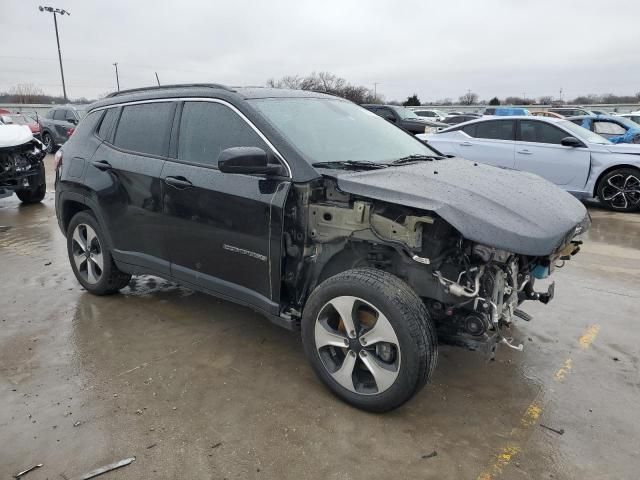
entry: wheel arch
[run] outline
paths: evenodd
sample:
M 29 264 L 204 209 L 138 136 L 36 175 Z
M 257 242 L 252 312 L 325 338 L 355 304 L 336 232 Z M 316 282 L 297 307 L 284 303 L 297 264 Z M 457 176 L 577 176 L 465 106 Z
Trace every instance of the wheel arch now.
M 609 173 L 616 170 L 620 169 L 624 169 L 626 168 L 636 170 L 640 173 L 640 167 L 636 165 L 628 164 L 622 163 L 624 164 L 617 164 L 609 167 L 601 172 L 595 183 L 593 193 L 593 197 L 597 197 L 600 184 L 603 178 Z

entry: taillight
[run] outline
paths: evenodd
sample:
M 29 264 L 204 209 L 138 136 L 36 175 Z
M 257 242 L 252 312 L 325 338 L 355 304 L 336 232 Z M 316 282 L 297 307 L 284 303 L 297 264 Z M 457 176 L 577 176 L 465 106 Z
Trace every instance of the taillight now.
M 67 128 L 67 136 L 69 137 L 74 133 L 75 129 L 76 128 L 71 127 L 69 128 Z
M 54 156 L 53 164 L 54 170 L 58 170 L 62 165 L 63 159 L 63 154 L 62 150 L 58 150 Z

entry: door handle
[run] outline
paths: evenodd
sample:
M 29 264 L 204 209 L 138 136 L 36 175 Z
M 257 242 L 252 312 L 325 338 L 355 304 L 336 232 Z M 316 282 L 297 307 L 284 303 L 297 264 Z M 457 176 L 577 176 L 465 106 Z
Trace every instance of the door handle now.
M 100 161 L 92 161 L 92 165 L 96 168 L 102 171 L 112 170 L 110 169 L 114 168 L 106 161 L 102 160 Z
M 470 146 L 474 145 L 470 142 L 466 142 L 466 141 L 459 144 L 461 146 Z
M 516 152 L 520 154 L 531 155 L 532 153 L 534 153 L 527 149 L 523 149 L 525 150 L 520 150 Z
M 178 189 L 184 189 L 192 187 L 194 185 L 190 181 L 183 177 L 177 177 L 169 176 L 164 179 L 166 184 Z

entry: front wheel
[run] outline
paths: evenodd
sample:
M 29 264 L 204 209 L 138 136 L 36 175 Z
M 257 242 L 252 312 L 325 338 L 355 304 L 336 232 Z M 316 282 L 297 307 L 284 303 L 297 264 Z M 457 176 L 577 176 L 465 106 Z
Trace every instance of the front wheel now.
M 318 377 L 340 398 L 352 405 L 365 410 L 377 412 L 389 411 L 402 405 L 424 386 L 430 377 L 437 361 L 437 339 L 434 326 L 422 301 L 406 283 L 387 272 L 371 269 L 355 269 L 343 272 L 326 280 L 313 291 L 306 304 L 302 320 L 302 338 L 306 355 Z
M 604 205 L 613 210 L 625 212 L 634 211 L 640 209 L 640 171 L 632 168 L 620 168 L 607 173 L 600 182 L 598 188 L 598 198 Z

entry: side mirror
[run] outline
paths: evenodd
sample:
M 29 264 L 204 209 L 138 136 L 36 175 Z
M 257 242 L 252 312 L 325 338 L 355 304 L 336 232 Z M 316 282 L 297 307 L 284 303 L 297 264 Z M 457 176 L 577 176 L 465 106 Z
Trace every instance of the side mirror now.
M 262 149 L 255 147 L 232 147 L 222 151 L 218 159 L 218 167 L 221 172 L 226 173 L 253 174 L 260 174 L 273 175 L 282 174 L 282 166 L 279 164 L 269 164 L 267 153 Z
M 561 144 L 564 146 L 571 147 L 576 148 L 574 147 L 579 147 L 583 146 L 583 143 L 578 139 L 572 136 L 567 136 L 569 137 L 566 137 L 561 140 Z

